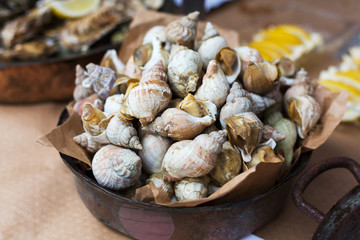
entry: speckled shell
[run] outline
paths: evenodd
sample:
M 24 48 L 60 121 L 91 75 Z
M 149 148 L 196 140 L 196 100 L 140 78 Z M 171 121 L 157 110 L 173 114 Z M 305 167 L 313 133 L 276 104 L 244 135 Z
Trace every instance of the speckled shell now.
M 238 53 L 242 63 L 241 67 L 243 72 L 247 69 L 248 65 L 252 62 L 259 63 L 263 61 L 263 60 L 260 54 L 256 49 L 250 48 L 246 46 L 241 46 L 233 49 Z
M 163 179 L 163 174 L 161 173 L 153 173 L 146 181 L 146 183 L 151 185 L 155 187 L 168 194 L 170 200 L 173 196 L 174 198 L 174 190 L 173 183 L 171 182 L 165 182 Z
M 100 110 L 102 110 L 104 109 L 104 105 L 103 100 L 99 98 L 97 94 L 93 94 L 88 97 L 82 100 L 78 101 L 74 104 L 74 111 L 80 116 L 82 115 L 83 109 L 86 103 L 89 103 L 94 104 L 92 105 Z
M 90 86 L 86 86 L 86 84 L 83 85 L 84 80 L 88 78 L 86 71 L 80 65 L 76 65 L 76 71 L 75 86 L 76 84 L 73 94 L 74 100 L 77 102 L 82 100 L 88 97 L 94 93 L 94 91 L 91 85 Z
M 306 138 L 310 130 L 315 126 L 319 119 L 321 114 L 321 110 L 319 105 L 314 98 L 308 95 L 300 96 L 294 97 L 289 99 L 287 103 L 288 108 L 289 118 L 297 124 L 297 129 L 299 137 L 303 139 Z
M 110 142 L 115 145 L 135 149 L 142 149 L 139 138 L 138 138 L 136 129 L 132 126 L 131 122 L 124 117 L 120 114 L 116 114 L 110 121 L 106 129 L 106 135 Z
M 143 168 L 147 173 L 151 174 L 161 172 L 161 168 L 163 157 L 164 157 L 166 152 L 170 146 L 171 145 L 171 141 L 169 138 L 160 136 L 161 135 L 148 133 L 142 137 L 141 141 L 142 149 L 138 153 L 142 161 Z
M 225 75 L 215 60 L 211 60 L 209 64 L 205 75 L 203 78 L 202 84 L 197 91 L 194 96 L 199 99 L 211 101 L 216 105 L 219 110 L 224 103 L 225 103 L 227 95 L 228 95 L 230 87 L 228 83 Z
M 251 154 L 254 150 L 259 144 L 262 138 L 262 132 L 263 124 L 259 118 L 255 114 L 251 112 L 244 112 L 246 113 L 241 113 L 231 117 L 225 119 L 226 125 L 226 129 L 228 133 L 230 142 L 233 146 L 236 145 L 242 150 L 244 150 L 246 154 Z
M 200 178 L 185 178 L 179 181 L 174 184 L 175 195 L 178 201 L 191 200 L 199 199 L 207 197 L 208 193 L 207 187 L 208 185 L 208 180 L 205 176 Z
M 194 42 L 196 36 L 198 19 L 199 19 L 199 13 L 200 12 L 196 11 L 191 13 L 186 16 L 172 22 L 167 25 L 165 30 L 168 40 L 171 42 L 186 46 L 190 48 L 193 48 Z
M 125 67 L 125 66 L 119 58 L 115 49 L 110 49 L 108 50 L 107 50 L 102 59 L 100 63 L 100 66 L 109 68 L 111 69 L 118 75 L 122 73 Z
M 171 181 L 179 180 L 185 177 L 199 177 L 208 174 L 216 164 L 218 155 L 221 151 L 223 143 L 226 141 L 226 130 L 216 132 L 212 132 L 209 134 L 203 134 L 199 135 L 193 140 L 182 140 L 171 145 L 164 157 L 162 167 L 166 180 Z
M 90 63 L 85 67 L 87 68 L 88 80 L 91 85 L 92 85 L 94 90 L 101 99 L 106 99 L 110 92 L 116 79 L 115 72 L 109 68 L 100 66 L 92 63 Z M 83 81 L 83 85 L 84 87 L 84 83 Z
M 199 78 L 201 74 L 202 63 L 201 62 L 200 55 L 196 52 L 192 50 L 188 49 L 186 50 L 180 51 L 175 55 L 172 58 L 169 64 L 168 69 L 169 84 L 174 93 L 183 99 L 187 94 L 191 92 L 195 92 Z
M 119 147 L 111 145 L 106 145 L 99 150 L 94 156 L 92 163 L 92 171 L 97 182 L 102 186 L 115 190 L 119 190 L 124 189 L 134 184 L 135 184 L 141 173 L 141 159 L 133 151 Z
M 119 113 L 123 105 L 125 99 L 125 95 L 123 94 L 117 94 L 107 97 L 104 106 L 104 112 L 107 113 L 112 114 Z
M 146 75 L 141 78 L 139 85 L 131 89 L 126 99 L 121 112 L 125 115 L 138 118 L 143 126 L 150 122 L 154 120 L 157 114 L 167 106 L 172 96 L 171 90 L 167 82 L 166 74 L 163 68 L 161 61 L 154 65 Z
M 239 174 L 242 164 L 242 159 L 239 150 L 231 146 L 230 142 L 228 141 L 223 144 L 223 145 L 221 153 L 218 155 L 218 159 L 216 165 L 209 174 L 213 180 L 214 179 L 221 187 L 223 185 Z
M 161 42 L 158 38 L 154 38 L 152 41 L 152 53 L 150 58 L 149 61 L 147 61 L 143 68 L 142 75 L 143 76 L 156 64 L 161 60 L 163 67 L 164 71 L 166 72 L 168 66 L 169 60 L 169 55 L 167 51 L 163 48 Z
M 170 137 L 175 140 L 179 140 L 192 139 L 203 131 L 205 127 L 209 126 L 215 122 L 216 118 L 208 115 L 203 117 L 195 117 L 191 115 L 186 112 L 176 108 L 167 108 L 161 115 L 161 116 L 156 118 L 153 122 L 143 128 L 146 130 L 152 132 L 157 133 L 162 136 L 166 136 Z
M 213 25 L 209 22 L 207 22 L 205 27 L 204 34 L 202 38 L 202 41 L 199 47 L 198 51 L 201 57 L 202 65 L 203 67 L 207 67 L 210 61 L 215 59 L 215 57 L 219 50 L 226 46 L 227 46 L 226 40 L 222 37 L 220 36 L 218 32 Z

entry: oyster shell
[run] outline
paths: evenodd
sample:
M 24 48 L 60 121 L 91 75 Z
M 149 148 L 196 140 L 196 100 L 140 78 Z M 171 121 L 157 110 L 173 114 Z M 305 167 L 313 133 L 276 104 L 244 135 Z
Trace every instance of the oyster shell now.
M 223 144 L 221 153 L 218 156 L 217 162 L 215 166 L 211 171 L 209 174 L 213 180 L 214 179 L 217 182 L 219 186 L 223 185 L 239 174 L 241 169 L 242 163 L 242 159 L 239 150 L 231 146 L 230 142 L 228 141 L 227 141 Z
M 99 150 L 94 156 L 92 163 L 92 171 L 97 182 L 102 186 L 115 190 L 119 190 L 124 189 L 136 183 L 141 173 L 141 159 L 133 151 L 119 147 L 111 145 L 106 145 Z
M 169 83 L 171 88 L 179 97 L 184 98 L 188 93 L 196 91 L 197 84 L 201 74 L 202 65 L 200 55 L 195 51 L 188 49 L 180 51 L 172 57 L 168 67 L 168 71 Z
M 171 137 L 172 139 L 177 140 L 191 139 L 199 134 L 207 127 L 211 125 L 216 121 L 215 116 L 208 115 L 203 117 L 195 117 L 191 115 L 186 112 L 176 108 L 167 108 L 163 113 L 147 126 L 143 127 L 144 130 L 159 134 L 159 135 Z
M 219 33 L 215 28 L 210 22 L 207 22 L 205 27 L 204 34 L 202 38 L 202 41 L 199 47 L 198 52 L 200 54 L 203 67 L 207 67 L 210 61 L 215 59 L 216 54 L 224 47 L 227 46 L 226 40 L 222 37 L 221 37 Z
M 157 173 L 161 172 L 162 161 L 167 151 L 171 144 L 171 139 L 167 138 L 168 137 L 163 137 L 157 134 L 147 133 L 142 137 L 141 141 L 142 149 L 138 153 L 142 161 L 143 168 L 146 172 L 150 174 Z
M 60 33 L 60 37 L 59 41 L 62 47 L 67 50 L 76 52 L 79 51 L 87 51 L 88 48 L 97 41 L 113 29 L 119 24 L 129 20 L 129 17 L 127 16 L 125 4 L 119 2 L 115 4 L 117 5 L 104 4 L 98 8 L 98 10 L 83 17 L 79 19 L 72 20 L 67 22 L 64 26 Z
M 167 25 L 165 30 L 167 37 L 170 42 L 185 46 L 192 49 L 194 45 L 194 41 L 196 36 L 198 19 L 199 19 L 199 12 L 195 11 L 177 20 L 175 20 L 171 22 Z
M 207 177 L 205 176 L 206 177 L 196 178 L 185 178 L 179 181 L 174 184 L 175 195 L 178 201 L 191 200 L 199 199 L 202 198 L 207 197 L 208 193 L 207 187 L 209 181 Z
M 226 130 L 216 131 L 209 134 L 203 134 L 199 135 L 193 140 L 182 140 L 171 145 L 164 157 L 162 167 L 165 180 L 172 181 L 180 180 L 185 177 L 199 177 L 207 174 L 215 167 L 218 155 L 221 151 L 223 143 L 226 141 Z
M 199 99 L 206 100 L 210 101 L 214 103 L 218 109 L 225 103 L 230 87 L 228 83 L 225 75 L 221 69 L 219 64 L 215 60 L 211 60 L 208 66 L 206 74 L 203 78 L 203 82 L 197 91 L 194 96 Z
M 140 81 L 138 86 L 131 89 L 127 95 L 125 102 L 121 111 L 124 114 L 129 117 L 134 117 L 138 118 L 143 126 L 150 122 L 154 120 L 157 114 L 167 106 L 170 101 L 172 95 L 171 90 L 167 82 L 166 74 L 163 68 L 162 60 L 161 60 L 151 68 L 148 73 L 143 76 Z

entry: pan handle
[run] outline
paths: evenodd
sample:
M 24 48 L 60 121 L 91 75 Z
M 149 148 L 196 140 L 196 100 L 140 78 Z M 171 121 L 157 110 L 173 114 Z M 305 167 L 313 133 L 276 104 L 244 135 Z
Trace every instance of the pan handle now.
M 305 190 L 308 185 L 319 175 L 324 172 L 331 169 L 338 168 L 345 168 L 349 170 L 360 184 L 360 165 L 355 161 L 349 158 L 345 157 L 333 157 L 335 158 L 330 158 L 322 161 L 316 164 L 300 177 L 296 183 L 294 189 L 292 193 L 293 200 L 295 204 L 301 211 L 314 220 L 319 223 L 324 218 L 325 214 L 312 205 L 304 199 L 303 200 L 302 194 Z

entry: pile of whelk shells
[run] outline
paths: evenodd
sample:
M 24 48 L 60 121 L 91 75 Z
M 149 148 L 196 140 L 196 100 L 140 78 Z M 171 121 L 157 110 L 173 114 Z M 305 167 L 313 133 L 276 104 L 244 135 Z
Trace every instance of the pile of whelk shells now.
M 92 170 L 96 180 L 101 185 L 114 190 L 120 190 L 128 188 L 138 182 L 142 169 L 151 176 L 145 182 L 166 192 L 172 201 L 190 200 L 206 197 L 240 173 L 261 162 L 284 162 L 290 168 L 297 136 L 304 139 L 320 118 L 320 107 L 312 96 L 313 89 L 304 70 L 298 70 L 290 60 L 282 59 L 275 64 L 264 62 L 257 51 L 246 46 L 230 48 L 211 23 L 207 23 L 201 42 L 195 42 L 199 12 L 194 12 L 165 26 L 156 26 L 150 29 L 145 36 L 142 45 L 135 49 L 125 66 L 118 58 L 115 50 L 109 50 L 99 65 L 91 63 L 86 66 L 86 70 L 77 65 L 74 111 L 80 114 L 85 132 L 73 139 L 88 151 L 95 154 L 92 161 Z

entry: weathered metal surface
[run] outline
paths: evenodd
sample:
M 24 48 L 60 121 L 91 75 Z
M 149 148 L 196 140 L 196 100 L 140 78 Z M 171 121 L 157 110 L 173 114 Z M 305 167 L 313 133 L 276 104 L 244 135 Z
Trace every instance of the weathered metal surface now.
M 321 240 L 356 239 L 360 239 L 360 185 L 358 185 L 349 192 L 332 207 L 326 215 L 302 198 L 302 194 L 313 179 L 323 172 L 335 168 L 346 168 L 351 172 L 360 184 L 360 165 L 352 159 L 344 157 L 335 157 L 323 161 L 315 165 L 302 176 L 300 177 L 293 190 L 293 199 L 297 207 L 307 215 L 316 221 L 320 223 L 312 239 Z

